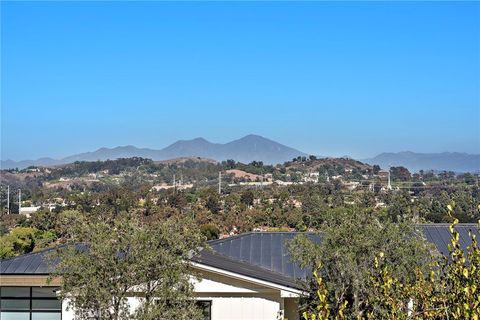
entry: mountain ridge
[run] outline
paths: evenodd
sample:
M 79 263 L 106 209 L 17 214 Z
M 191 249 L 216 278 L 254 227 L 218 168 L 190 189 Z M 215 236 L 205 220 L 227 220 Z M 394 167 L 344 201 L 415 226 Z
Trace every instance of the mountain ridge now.
M 413 172 L 417 172 L 421 170 L 447 171 L 462 172 L 480 172 L 480 154 L 470 154 L 462 152 L 421 153 L 409 151 L 403 151 L 399 152 L 384 152 L 372 158 L 359 160 L 374 166 L 376 164 L 385 169 L 391 166 L 403 166 Z
M 72 163 L 76 161 L 91 161 L 135 157 L 140 157 L 160 161 L 168 160 L 185 157 L 200 157 L 220 161 L 230 159 L 245 163 L 256 160 L 269 164 L 283 163 L 299 156 L 306 156 L 308 154 L 258 135 L 252 134 L 226 143 L 213 143 L 201 137 L 188 140 L 179 140 L 161 149 L 139 148 L 132 145 L 117 146 L 112 148 L 102 147 L 93 151 L 75 154 L 59 159 L 45 157 L 34 160 L 25 160 L 19 161 L 1 160 L 1 169 L 16 168 L 22 169 L 31 166 L 52 166 Z M 462 152 L 420 153 L 409 151 L 385 152 L 371 158 L 357 160 L 372 165 L 376 164 L 386 170 L 390 166 L 403 166 L 414 172 L 421 170 L 450 171 L 459 172 L 480 172 L 480 154 L 470 154 Z
M 11 161 L 13 160 L 1 160 L 1 169 L 16 168 L 22 169 L 31 166 L 51 166 L 70 163 L 77 161 L 91 161 L 135 157 L 147 158 L 158 161 L 184 157 L 199 157 L 210 158 L 219 161 L 231 159 L 241 162 L 262 161 L 269 164 L 282 163 L 298 156 L 307 156 L 307 154 L 295 149 L 258 135 L 251 134 L 244 137 L 223 144 L 219 143 L 213 143 L 201 137 L 196 138 L 189 140 L 179 140 L 161 149 L 139 148 L 131 145 L 112 147 L 113 148 L 102 147 L 94 151 L 79 153 L 59 159 L 55 159 L 46 157 L 33 160 Z

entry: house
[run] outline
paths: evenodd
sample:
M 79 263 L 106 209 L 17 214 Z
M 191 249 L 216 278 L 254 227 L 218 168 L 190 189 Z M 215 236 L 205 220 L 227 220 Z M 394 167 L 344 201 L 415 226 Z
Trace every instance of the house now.
M 301 268 L 291 260 L 285 244 L 299 233 L 293 232 L 251 232 L 209 242 L 212 250 L 202 250 L 199 255 L 192 258 L 192 266 L 201 276 L 201 280 L 193 280 L 197 301 L 205 310 L 205 319 L 299 319 L 298 312 L 299 298 L 305 294 L 304 282 L 311 274 L 309 270 Z M 45 259 L 49 250 L 44 250 L 1 261 L 0 272 L 1 320 L 39 320 L 43 319 L 56 320 L 73 320 L 73 312 L 66 309 L 66 304 L 56 299 L 55 291 L 60 284 L 57 280 L 47 286 L 46 280 L 51 270 Z M 421 226 L 427 240 L 433 243 L 441 254 L 447 255 L 450 236 L 447 224 L 427 224 Z M 470 243 L 468 234 L 469 230 L 480 236 L 477 226 L 473 224 L 459 224 L 456 228 L 460 235 L 460 245 L 464 250 Z M 319 236 L 309 232 L 306 236 L 315 241 L 320 241 Z M 131 301 L 132 308 L 138 301 L 132 296 Z
M 41 207 L 39 206 L 29 206 L 25 207 L 20 207 L 20 214 L 27 215 L 25 216 L 30 217 L 30 215 L 38 211 Z

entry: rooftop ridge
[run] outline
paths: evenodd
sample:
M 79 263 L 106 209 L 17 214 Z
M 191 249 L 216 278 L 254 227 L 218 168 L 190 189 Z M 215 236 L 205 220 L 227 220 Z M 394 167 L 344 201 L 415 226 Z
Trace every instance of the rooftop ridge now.
M 33 255 L 42 254 L 46 252 L 52 251 L 66 246 L 66 244 L 63 244 L 58 246 L 46 248 L 36 251 L 34 251 L 17 256 L 1 259 L 0 262 L 6 262 L 19 258 L 27 257 Z

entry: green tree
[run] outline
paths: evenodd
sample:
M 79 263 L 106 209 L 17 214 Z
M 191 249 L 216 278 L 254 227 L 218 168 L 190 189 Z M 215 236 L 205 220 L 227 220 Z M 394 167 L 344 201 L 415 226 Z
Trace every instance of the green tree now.
M 218 195 L 216 194 L 210 194 L 206 200 L 205 207 L 209 210 L 214 214 L 216 214 L 220 212 L 221 208 L 221 206 Z
M 54 233 L 50 231 L 45 232 L 32 227 L 16 227 L 7 234 L 0 237 L 0 258 L 7 258 L 31 252 L 35 249 L 45 248 L 57 238 Z
M 200 228 L 201 233 L 208 239 L 206 240 L 211 240 L 218 239 L 220 234 L 220 231 L 216 225 L 212 224 L 205 224 L 204 226 L 203 224 Z
M 50 278 L 62 277 L 61 298 L 69 298 L 69 306 L 75 310 L 76 319 L 90 319 L 92 315 L 105 319 L 120 320 L 132 317 L 127 297 L 136 296 L 140 301 L 140 305 L 135 311 L 134 318 L 139 319 L 200 319 L 200 312 L 195 306 L 192 294 L 191 273 L 189 257 L 197 252 L 203 245 L 203 237 L 190 221 L 174 219 L 153 222 L 148 225 L 143 225 L 134 218 L 123 214 L 109 220 L 92 218 L 89 222 L 72 225 L 72 241 L 66 246 L 61 247 L 52 254 L 51 261 L 59 261 L 55 271 Z
M 32 214 L 31 219 L 30 217 L 31 222 L 31 226 L 37 228 L 37 229 L 46 231 L 49 230 L 54 229 L 55 219 L 55 215 L 57 214 L 51 211 L 47 208 L 42 208 L 42 209 Z
M 396 181 L 409 181 L 411 178 L 411 174 L 408 169 L 402 166 L 397 166 L 399 167 L 391 167 L 390 170 L 391 174 L 391 178 Z
M 407 282 L 413 281 L 416 268 L 423 268 L 431 259 L 430 248 L 421 236 L 421 232 L 409 221 L 400 221 L 396 223 L 380 216 L 375 211 L 356 208 L 345 208 L 347 209 L 336 210 L 335 214 L 326 217 L 319 229 L 320 243 L 314 243 L 305 236 L 298 236 L 288 244 L 292 257 L 303 266 L 318 270 L 319 276 L 323 278 L 330 294 L 328 298 L 334 310 L 339 310 L 346 300 L 348 304 L 345 310 L 347 314 L 356 317 L 364 316 L 366 302 L 373 289 L 369 280 L 370 272 L 373 267 L 374 259 L 378 252 L 385 252 L 392 266 L 392 273 L 401 280 Z M 312 285 L 312 291 L 317 289 Z
M 248 206 L 252 206 L 254 202 L 254 195 L 252 191 L 251 190 L 247 190 L 243 192 L 242 192 L 240 200 L 241 202 L 242 203 Z

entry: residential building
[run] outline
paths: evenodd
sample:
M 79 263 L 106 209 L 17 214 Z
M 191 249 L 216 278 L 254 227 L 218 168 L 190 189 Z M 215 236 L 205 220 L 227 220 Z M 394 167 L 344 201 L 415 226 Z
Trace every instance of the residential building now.
M 204 250 L 191 259 L 192 267 L 201 275 L 201 280 L 193 280 L 197 302 L 205 309 L 205 320 L 238 319 L 299 319 L 299 298 L 305 294 L 305 281 L 311 274 L 310 270 L 301 268 L 291 260 L 285 243 L 299 234 L 294 232 L 251 232 L 208 242 L 212 250 Z M 44 250 L 1 261 L 0 270 L 1 320 L 73 320 L 73 310 L 67 310 L 65 302 L 57 301 L 55 293 L 60 284 L 58 279 L 47 285 L 47 279 L 52 270 L 46 261 L 49 250 Z M 435 245 L 438 251 L 444 255 L 448 254 L 448 244 L 451 236 L 447 224 L 427 224 L 421 226 L 427 240 Z M 468 234 L 470 230 L 480 238 L 478 227 L 473 224 L 459 224 L 456 228 L 460 235 L 460 246 L 465 250 L 470 243 Z M 307 233 L 308 237 L 314 241 L 320 241 L 319 235 Z M 138 303 L 138 298 L 132 297 L 130 302 L 133 309 Z

